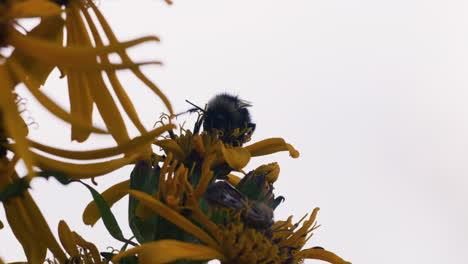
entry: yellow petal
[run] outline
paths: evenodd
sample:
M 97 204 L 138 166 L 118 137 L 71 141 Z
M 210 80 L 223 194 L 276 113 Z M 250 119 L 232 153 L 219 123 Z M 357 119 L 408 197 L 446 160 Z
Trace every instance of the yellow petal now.
M 294 246 L 294 244 L 298 242 L 297 241 L 301 239 L 305 240 L 307 235 L 311 230 L 309 229 L 314 223 L 319 210 L 321 209 L 315 207 L 311 215 L 308 220 L 305 221 L 300 228 L 285 240 L 281 241 L 278 246 Z M 295 224 L 298 225 L 299 223 Z
M 135 109 L 132 103 L 125 90 L 122 86 L 115 72 L 116 68 L 114 67 L 105 71 L 107 75 L 110 83 L 113 89 L 124 109 L 130 119 L 137 128 L 141 134 L 146 133 L 146 129 L 141 122 Z M 87 12 L 83 12 L 83 16 L 84 15 L 91 31 L 97 47 L 102 47 L 104 45 L 96 27 L 92 19 Z M 102 64 L 110 64 L 110 61 L 107 55 L 100 56 Z M 125 63 L 122 65 L 132 65 L 137 68 L 142 63 L 137 64 L 131 63 Z M 81 20 L 81 15 L 77 17 Z
M 223 157 L 227 164 L 233 169 L 238 171 L 245 167 L 248 163 L 250 160 L 251 155 L 249 151 L 243 148 L 239 147 L 226 148 L 223 144 L 221 148 L 221 149 Z
M 241 180 L 242 179 L 238 176 L 232 174 L 228 174 L 227 177 L 229 179 L 227 179 L 230 184 L 234 186 L 236 186 Z
M 90 78 L 88 79 L 92 88 L 90 89 L 91 95 L 99 111 L 102 118 L 110 132 L 114 138 L 119 144 L 125 142 L 129 140 L 129 135 L 128 135 L 125 123 L 115 102 L 112 96 L 107 88 L 105 83 L 100 73 L 89 73 Z
M 202 158 L 205 154 L 205 148 L 204 146 L 202 137 L 199 135 L 194 135 L 193 138 L 193 147 Z
M 38 240 L 33 242 L 37 244 L 39 240 L 42 245 L 42 243 L 47 246 L 47 247 L 60 262 L 66 262 L 66 256 L 58 243 L 52 233 L 45 219 L 40 210 L 32 198 L 28 191 L 25 191 L 21 200 L 23 203 L 28 217 L 26 218 L 34 222 L 34 231 L 37 235 L 36 239 Z M 19 180 L 18 176 L 15 172 L 12 176 L 14 181 Z
M 27 134 L 27 129 L 24 125 L 24 123 L 17 108 L 14 95 L 12 94 L 13 84 L 5 65 L 0 65 L 0 95 L 0 109 L 3 115 L 4 126 L 6 129 L 9 136 L 14 139 L 16 143 L 14 151 L 23 159 L 27 168 L 29 175 L 33 176 L 33 159 L 31 154 L 30 154 L 28 142 L 26 138 Z
M 121 258 L 138 254 L 139 258 L 139 263 L 144 264 L 160 264 L 172 262 L 178 260 L 188 260 L 201 261 L 217 259 L 223 261 L 225 260 L 224 255 L 215 249 L 202 245 L 189 243 L 173 240 L 160 240 L 156 242 L 147 243 L 135 248 L 122 252 L 114 257 L 112 260 L 113 263 L 118 263 Z
M 70 65 L 62 66 L 62 69 L 79 71 L 85 73 L 104 71 L 113 71 L 130 69 L 148 65 L 162 65 L 162 62 L 158 61 L 143 61 L 145 62 L 132 63 L 134 62 L 128 63 L 118 63 L 102 62 L 93 64 L 85 65 Z
M 211 165 L 214 160 L 214 155 L 208 155 L 204 160 L 202 166 L 202 172 L 201 177 L 198 184 L 197 185 L 195 191 L 195 195 L 198 199 L 204 196 L 206 189 L 214 174 L 211 170 Z
M 91 122 L 93 101 L 95 103 L 105 124 L 114 138 L 119 144 L 128 141 L 129 139 L 125 123 L 115 102 L 103 79 L 101 72 L 95 72 L 79 73 L 80 79 L 87 84 L 84 91 L 82 86 L 74 87 L 75 91 L 70 91 L 70 101 L 73 115 L 73 107 L 75 107 L 77 116 L 83 116 L 83 119 Z M 77 9 L 72 7 L 67 10 L 67 29 L 69 33 L 70 46 L 84 47 L 93 48 L 91 41 L 88 35 L 86 27 Z M 92 58 L 88 64 L 97 64 L 97 58 Z M 97 46 L 96 49 L 103 48 L 102 46 Z M 81 99 L 88 99 L 84 101 Z
M 312 249 L 307 249 L 303 250 L 300 252 L 301 258 L 308 259 L 316 259 L 326 261 L 330 263 L 337 264 L 351 264 L 351 262 L 348 262 L 344 260 L 335 254 L 329 251 L 321 249 L 316 249 L 310 248 Z
M 154 142 L 154 144 L 162 148 L 166 154 L 171 153 L 172 153 L 177 160 L 182 161 L 185 159 L 185 154 L 183 150 L 177 143 L 177 142 L 171 139 L 165 139 L 161 140 L 158 140 Z
M 146 221 L 152 216 L 156 214 L 151 210 L 150 210 L 145 206 L 143 204 L 139 203 L 140 204 L 137 204 L 135 211 L 135 215 L 137 216 L 144 221 Z M 166 200 L 168 199 L 166 196 Z
M 66 251 L 71 257 L 75 257 L 79 255 L 79 251 L 78 250 L 72 233 L 65 221 L 61 220 L 60 220 L 59 224 L 58 229 L 59 238 L 63 247 L 64 247 Z
M 36 58 L 23 54 L 17 49 L 15 49 L 9 58 L 7 58 L 6 64 L 8 65 L 9 61 L 13 60 L 20 64 L 29 79 L 35 80 L 32 82 L 38 86 L 31 89 L 36 89 L 45 82 L 48 76 L 55 66 L 44 63 Z M 63 38 L 63 30 L 64 20 L 59 16 L 53 16 L 41 18 L 40 24 L 28 32 L 28 36 L 34 36 L 44 40 L 48 40 L 57 44 L 61 45 Z M 22 82 L 17 77 L 15 80 L 15 86 L 18 82 Z
M 275 162 L 265 165 L 263 165 L 255 169 L 254 173 L 256 174 L 254 175 L 259 175 L 264 174 L 266 177 L 266 181 L 269 183 L 274 183 L 278 178 L 280 170 L 280 168 L 277 162 Z
M 29 263 L 33 264 L 42 264 L 45 260 L 47 249 L 46 245 L 40 241 L 36 241 L 35 236 L 34 228 L 26 210 L 20 198 L 12 198 L 3 204 L 8 222 L 11 229 L 16 238 L 23 248 L 24 251 Z
M 74 239 L 76 242 L 80 247 L 88 249 L 90 252 L 94 261 L 94 264 L 100 264 L 102 263 L 101 258 L 99 252 L 97 248 L 94 244 L 87 241 L 83 239 L 80 235 L 75 232 L 72 232 L 73 234 Z
M 173 116 L 173 109 L 171 104 L 167 97 L 162 92 L 156 85 L 141 72 L 139 68 L 131 68 L 132 72 L 162 100 L 168 110 L 170 115 Z M 104 17 L 100 11 L 91 0 L 88 5 L 91 7 L 100 23 L 107 37 L 112 45 L 116 45 L 119 43 L 116 37 L 111 28 Z M 133 63 L 129 57 L 123 49 L 122 49 L 117 52 L 124 63 Z M 81 6 L 81 11 L 85 14 L 88 12 L 86 7 Z
M 158 214 L 187 232 L 190 233 L 201 241 L 211 246 L 211 247 L 218 248 L 217 243 L 213 238 L 200 228 L 191 222 L 186 218 L 180 214 L 149 195 L 145 193 L 133 190 L 128 193 L 149 208 Z
M 48 0 L 27 0 L 25 1 L 14 1 L 13 4 L 8 12 L 11 17 L 16 18 L 39 17 L 59 15 L 62 11 L 58 5 Z
M 41 239 L 47 246 L 57 259 L 64 261 L 66 257 L 63 251 L 57 242 L 50 229 L 47 223 L 39 209 L 33 200 L 29 193 L 25 193 L 25 205 L 27 210 L 30 215 L 31 219 L 34 219 L 35 227 L 37 231 L 40 235 Z
M 85 74 L 81 72 L 71 71 L 67 72 L 67 80 L 69 96 L 70 106 L 70 113 L 71 117 L 75 119 L 88 126 L 92 126 L 92 116 L 94 108 L 94 104 L 93 99 L 91 96 L 91 88 L 87 78 Z M 71 123 L 71 140 L 75 140 L 79 142 L 83 142 L 90 137 L 90 131 L 81 128 L 73 123 Z
M 25 72 L 17 62 L 12 58 L 10 58 L 8 65 L 11 70 L 12 70 L 19 80 L 25 83 L 26 87 L 39 102 L 42 105 L 49 111 L 53 114 L 59 118 L 84 130 L 87 130 L 96 133 L 107 134 L 107 132 L 102 129 L 93 127 L 80 119 L 72 116 L 68 113 L 62 108 L 55 103 L 46 95 L 40 90 L 33 88 L 40 86 L 34 82 L 35 81 L 28 78 Z
M 298 158 L 300 153 L 289 144 L 284 141 L 284 139 L 280 138 L 270 138 L 255 143 L 251 145 L 245 147 L 251 154 L 253 156 L 258 156 L 267 155 L 281 151 L 289 151 L 290 156 L 294 158 Z
M 81 179 L 90 178 L 103 175 L 129 164 L 137 159 L 139 155 L 133 155 L 121 158 L 119 158 L 103 162 L 83 164 L 79 164 L 73 163 L 63 162 L 51 159 L 43 156 L 36 153 L 32 153 L 34 158 L 37 162 L 38 166 L 44 169 L 57 170 L 66 173 L 70 178 L 75 179 Z
M 91 85 L 90 75 L 81 71 L 73 70 L 72 68 L 61 65 L 61 67 L 66 73 L 68 85 L 70 108 L 70 112 L 71 116 L 82 121 L 91 126 L 94 107 L 94 101 L 91 95 L 91 90 L 96 89 L 92 83 Z M 79 15 L 71 3 L 70 4 L 67 9 L 66 29 L 67 31 L 67 46 L 72 47 L 77 47 L 92 48 L 89 37 L 86 33 L 82 36 L 79 35 L 80 31 L 84 26 L 77 17 Z M 72 124 L 71 139 L 80 142 L 87 140 L 90 135 L 89 131 L 83 130 Z M 85 66 L 96 64 L 97 60 L 93 58 Z
M 89 64 L 96 64 L 96 56 L 115 52 L 149 41 L 159 41 L 159 39 L 153 36 L 139 38 L 134 40 L 123 42 L 109 46 L 92 48 L 86 47 L 62 47 L 52 42 L 24 35 L 18 32 L 14 27 L 10 26 L 7 33 L 7 43 L 20 50 L 24 54 L 35 57 L 42 60 L 47 63 L 55 65 Z
M 110 207 L 122 198 L 127 195 L 127 191 L 129 190 L 130 180 L 127 180 L 114 185 L 102 193 L 100 194 L 106 202 L 106 204 Z M 101 217 L 99 210 L 96 203 L 93 201 L 88 204 L 83 213 L 82 219 L 85 224 L 93 226 Z
M 31 140 L 30 143 L 32 147 L 44 152 L 57 156 L 70 159 L 83 160 L 97 159 L 106 158 L 113 156 L 119 155 L 119 154 L 135 152 L 141 149 L 146 145 L 150 144 L 157 137 L 163 133 L 174 128 L 176 126 L 170 124 L 152 130 L 141 136 L 135 138 L 128 142 L 115 147 L 86 151 L 74 151 L 61 149 L 48 146 Z

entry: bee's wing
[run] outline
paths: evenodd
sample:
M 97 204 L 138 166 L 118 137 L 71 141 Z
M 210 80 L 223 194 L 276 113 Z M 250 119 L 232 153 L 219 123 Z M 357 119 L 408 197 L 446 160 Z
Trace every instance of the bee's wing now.
M 264 203 L 260 202 L 253 202 L 250 207 L 250 208 L 248 212 L 248 219 L 254 221 L 258 223 L 263 223 L 271 225 L 273 221 L 273 209 Z
M 239 100 L 239 108 L 251 107 L 252 105 L 252 103 L 248 101 L 240 99 Z
M 226 181 L 219 181 L 209 185 L 205 193 L 205 197 L 208 201 L 216 203 L 224 207 L 231 208 L 238 210 L 242 209 L 246 207 L 246 199 L 242 193 L 241 193 Z

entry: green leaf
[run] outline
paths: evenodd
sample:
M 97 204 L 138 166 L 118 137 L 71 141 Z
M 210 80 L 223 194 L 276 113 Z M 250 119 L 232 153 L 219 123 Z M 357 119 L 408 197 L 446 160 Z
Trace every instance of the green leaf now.
M 5 187 L 0 193 L 0 200 L 1 202 L 5 202 L 9 199 L 22 196 L 25 191 L 30 187 L 29 183 L 23 178 L 17 180 L 10 184 Z
M 160 172 L 160 168 L 158 167 L 151 168 L 146 161 L 138 161 L 133 170 L 130 176 L 130 189 L 144 192 L 148 194 L 153 194 L 157 192 Z M 154 239 L 157 226 L 160 219 L 159 216 L 155 215 L 146 220 L 140 219 L 136 214 L 136 209 L 139 201 L 130 196 L 129 201 L 129 225 L 134 235 L 138 242 L 143 243 L 155 240 Z
M 119 263 L 122 264 L 138 264 L 138 258 L 135 256 L 130 256 L 128 257 L 122 258 Z M 105 258 L 106 260 L 111 261 L 114 256 L 117 255 L 117 254 L 109 252 L 100 252 L 101 256 Z
M 51 177 L 55 178 L 57 181 L 64 185 L 66 185 L 72 182 L 72 180 L 68 177 L 66 173 L 60 171 L 54 170 L 43 170 L 39 172 L 38 171 L 37 175 L 46 179 L 48 179 Z
M 30 183 L 26 181 L 26 178 L 21 178 L 16 180 L 12 183 L 6 186 L 0 193 L 0 201 L 5 202 L 9 199 L 16 197 L 21 197 L 25 191 L 30 188 Z M 37 172 L 37 176 L 44 178 L 48 180 L 51 176 L 62 184 L 65 185 L 69 184 L 71 181 L 65 173 L 59 171 L 51 170 L 46 170 Z
M 210 206 L 207 200 L 203 197 L 201 197 L 199 201 L 199 207 L 203 213 L 204 212 L 207 216 L 209 214 L 210 210 Z
M 107 252 L 100 252 L 100 255 L 106 259 L 107 260 L 111 261 L 114 256 L 116 255 L 115 253 Z
M 135 238 L 134 236 L 132 237 L 124 244 L 120 250 L 120 252 L 125 251 L 130 243 L 131 240 Z
M 81 183 L 86 186 L 91 193 L 101 215 L 104 224 L 110 235 L 116 239 L 120 241 L 128 243 L 133 245 L 137 245 L 135 243 L 128 240 L 124 238 L 123 234 L 117 222 L 115 217 L 107 204 L 101 195 L 93 188 L 89 185 L 81 181 L 76 181 Z
M 134 235 L 138 242 L 143 243 L 165 239 L 174 239 L 187 242 L 192 241 L 198 241 L 192 237 L 173 223 L 163 218 L 158 215 L 154 215 L 145 220 L 136 215 L 136 209 L 139 203 L 140 202 L 131 196 L 129 197 L 129 223 Z M 157 192 L 158 188 L 160 173 L 160 168 L 156 166 L 153 169 L 146 161 L 139 161 L 135 166 L 130 177 L 130 189 L 144 192 L 151 195 Z
M 265 195 L 266 190 L 265 189 L 265 182 L 266 180 L 265 175 L 260 175 L 256 176 L 251 172 L 250 171 L 236 186 L 236 188 L 250 200 L 257 201 L 262 200 L 262 199 Z
M 128 257 L 123 258 L 118 262 L 121 264 L 138 264 L 138 258 L 135 256 L 130 256 Z
M 280 203 L 284 202 L 285 198 L 283 196 L 279 196 L 272 200 L 272 201 L 269 205 L 274 211 Z

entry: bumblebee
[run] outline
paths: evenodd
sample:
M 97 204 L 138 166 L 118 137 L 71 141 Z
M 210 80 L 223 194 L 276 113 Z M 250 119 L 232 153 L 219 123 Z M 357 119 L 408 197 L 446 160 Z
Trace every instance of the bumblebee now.
M 251 121 L 249 110 L 247 108 L 252 106 L 251 103 L 229 94 L 224 93 L 217 95 L 208 102 L 206 109 L 203 109 L 186 100 L 187 102 L 195 107 L 187 111 L 190 112 L 194 112 L 198 111 L 202 112 L 201 118 L 195 123 L 194 133 L 197 134 L 203 124 L 203 130 L 209 133 L 216 133 L 223 142 L 231 144 L 235 146 L 240 146 L 249 140 L 257 125 Z

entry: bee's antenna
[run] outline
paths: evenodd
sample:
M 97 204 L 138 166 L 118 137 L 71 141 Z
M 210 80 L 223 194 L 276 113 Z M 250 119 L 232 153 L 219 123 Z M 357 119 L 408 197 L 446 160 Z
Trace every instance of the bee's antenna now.
M 203 112 L 204 114 L 205 112 L 205 110 L 194 104 L 187 100 L 185 100 L 185 101 L 195 107 L 193 108 L 192 108 L 186 111 L 179 113 L 175 115 L 177 117 L 184 114 L 189 113 L 190 113 L 194 112 L 198 110 Z
M 191 109 L 187 111 L 189 112 L 194 111 L 196 109 L 202 111 L 204 114 L 205 112 L 205 110 L 198 106 L 187 100 L 185 100 L 185 101 L 195 107 L 195 109 Z

